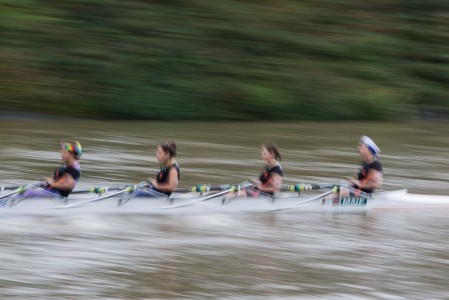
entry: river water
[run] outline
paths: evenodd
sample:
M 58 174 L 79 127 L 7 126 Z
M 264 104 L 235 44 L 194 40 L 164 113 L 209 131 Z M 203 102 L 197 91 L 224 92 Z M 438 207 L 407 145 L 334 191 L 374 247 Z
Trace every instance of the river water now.
M 384 211 L 364 213 L 232 214 L 146 216 L 124 215 L 71 215 L 54 217 L 4 216 L 0 221 L 0 299 L 7 299 L 286 299 L 449 299 L 448 281 L 449 277 L 449 211 Z M 158 143 L 172 138 L 178 145 L 178 160 L 182 168 L 181 187 L 202 183 L 218 184 L 238 183 L 258 175 L 263 165 L 259 152 L 262 143 L 273 140 L 280 147 L 286 183 L 307 182 L 319 183 L 340 182 L 356 170 L 361 158 L 357 152 L 358 139 L 363 133 L 374 139 L 382 150 L 380 159 L 384 167 L 384 190 L 406 189 L 415 193 L 449 195 L 449 128 L 447 124 L 317 123 L 213 123 L 97 122 L 81 120 L 49 121 L 0 121 L 0 163 L 0 185 L 11 185 L 28 183 L 52 174 L 60 160 L 59 141 L 77 139 L 83 144 L 85 151 L 82 158 L 82 177 L 76 188 L 85 188 L 100 185 L 112 186 L 139 182 L 155 175 L 159 169 L 154 154 Z

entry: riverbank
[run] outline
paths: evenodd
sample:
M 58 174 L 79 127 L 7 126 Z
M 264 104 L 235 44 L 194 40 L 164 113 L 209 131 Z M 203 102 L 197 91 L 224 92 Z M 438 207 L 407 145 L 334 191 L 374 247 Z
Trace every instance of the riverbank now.
M 49 2 L 18 0 L 4 7 L 0 40 L 3 49 L 2 98 L 15 101 L 2 100 L 2 109 L 8 109 L 74 117 L 131 120 L 164 120 L 299 121 L 404 121 L 420 119 L 449 119 L 449 72 L 448 47 L 446 42 L 448 5 L 444 2 L 431 0 L 420 3 L 403 3 L 380 0 L 365 1 L 347 0 L 336 3 L 330 0 L 301 2 L 291 1 L 264 3 L 231 0 L 225 3 L 200 1 L 178 2 L 162 1 L 154 2 L 105 0 L 100 2 L 88 2 L 80 0 L 65 0 Z

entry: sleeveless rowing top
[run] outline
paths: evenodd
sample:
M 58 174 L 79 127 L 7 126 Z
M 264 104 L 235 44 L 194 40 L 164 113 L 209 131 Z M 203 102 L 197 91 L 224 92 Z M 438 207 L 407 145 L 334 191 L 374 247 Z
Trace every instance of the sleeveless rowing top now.
M 283 177 L 283 170 L 281 165 L 279 164 L 271 168 L 268 166 L 263 170 L 259 178 L 259 181 L 264 185 L 269 183 L 272 177 L 271 177 L 273 173 L 276 173 Z M 268 193 L 266 194 L 274 195 L 274 193 Z
M 260 180 L 262 184 L 265 184 L 269 182 L 272 173 L 276 173 L 283 177 L 283 170 L 281 165 L 279 164 L 275 166 L 271 168 L 270 168 L 267 166 L 262 172 L 259 178 L 259 182 Z
M 67 173 L 75 180 L 75 184 L 79 179 L 81 174 L 81 169 L 79 163 L 75 162 L 76 163 L 72 166 L 67 166 L 65 165 L 57 169 L 54 173 L 53 180 L 57 181 Z M 60 195 L 64 197 L 68 197 L 72 190 L 63 190 L 52 187 L 50 190 L 56 190 Z
M 363 163 L 362 167 L 359 172 L 357 176 L 359 181 L 362 182 L 366 179 L 367 179 L 369 171 L 373 169 L 374 169 L 382 173 L 383 173 L 383 168 L 381 164 L 378 160 L 375 160 L 375 161 L 369 164 L 365 162 Z M 374 192 L 374 189 L 362 189 L 362 191 L 370 194 Z
M 168 179 L 168 175 L 169 171 L 172 167 L 176 168 L 178 175 L 178 181 L 180 178 L 180 170 L 179 166 L 177 162 L 175 162 L 175 163 L 167 167 L 161 167 L 161 170 L 157 173 L 156 177 L 156 181 L 159 183 L 166 183 Z M 162 191 L 157 189 L 154 187 L 151 188 L 156 191 L 164 194 L 168 196 L 172 195 L 171 194 L 171 192 Z

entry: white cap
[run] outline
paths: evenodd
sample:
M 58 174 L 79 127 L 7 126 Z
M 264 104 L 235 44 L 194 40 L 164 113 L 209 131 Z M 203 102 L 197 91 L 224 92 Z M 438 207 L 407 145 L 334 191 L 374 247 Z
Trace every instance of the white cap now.
M 361 143 L 363 144 L 370 150 L 373 155 L 377 157 L 378 153 L 380 153 L 381 152 L 379 147 L 375 144 L 373 140 L 368 137 L 364 135 L 360 138 Z

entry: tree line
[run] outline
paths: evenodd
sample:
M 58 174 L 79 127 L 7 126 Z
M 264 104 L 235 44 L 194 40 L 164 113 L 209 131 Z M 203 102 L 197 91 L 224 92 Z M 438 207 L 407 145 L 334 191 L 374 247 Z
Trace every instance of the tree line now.
M 448 25 L 449 6 L 447 1 L 351 0 L 288 1 L 244 0 L 215 1 L 187 0 L 158 1 L 132 0 L 123 1 L 115 0 L 90 1 L 82 0 L 17 0 L 3 1 L 0 21 L 2 109 L 7 109 L 77 117 L 113 119 L 186 120 L 308 120 L 330 121 L 351 120 L 401 120 L 421 118 L 449 118 L 449 60 Z

